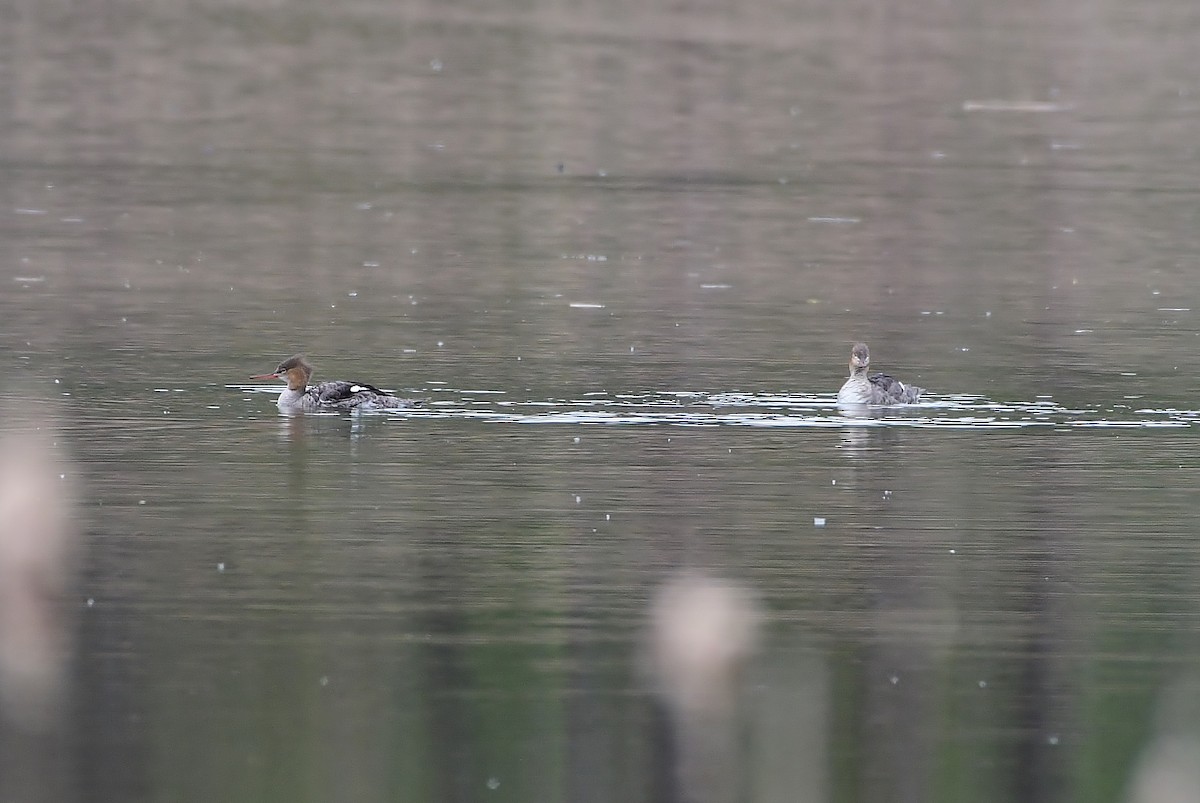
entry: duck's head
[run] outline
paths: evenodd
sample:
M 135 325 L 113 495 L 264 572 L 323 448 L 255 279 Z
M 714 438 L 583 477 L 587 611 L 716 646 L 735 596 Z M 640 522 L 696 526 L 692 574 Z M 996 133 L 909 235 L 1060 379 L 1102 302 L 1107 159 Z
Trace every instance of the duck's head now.
M 289 389 L 295 391 L 304 391 L 312 374 L 312 368 L 302 355 L 295 355 L 280 363 L 273 373 L 252 376 L 256 379 L 272 379 L 277 378 L 287 382 Z
M 866 343 L 858 343 L 853 346 L 849 362 L 849 367 L 852 374 L 864 372 L 868 369 L 869 363 L 869 351 Z

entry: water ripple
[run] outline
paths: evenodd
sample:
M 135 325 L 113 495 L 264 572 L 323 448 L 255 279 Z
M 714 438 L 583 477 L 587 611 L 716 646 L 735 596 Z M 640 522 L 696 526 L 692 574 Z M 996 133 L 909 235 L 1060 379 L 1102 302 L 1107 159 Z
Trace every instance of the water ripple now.
M 1123 404 L 1069 408 L 1043 398 L 1030 402 L 996 402 L 981 396 L 969 394 L 934 396 L 919 404 L 892 408 L 874 408 L 856 412 L 839 410 L 833 394 L 759 394 L 736 392 L 668 391 L 640 393 L 590 392 L 580 398 L 510 399 L 501 390 L 438 388 L 436 397 L 413 409 L 370 411 L 373 415 L 417 419 L 466 419 L 525 424 L 571 424 L 638 426 L 805 428 L 878 427 L 961 429 L 1088 428 L 1186 428 L 1200 422 L 1200 410 L 1140 408 L 1134 410 Z M 228 388 L 253 393 L 277 393 L 274 387 L 232 385 Z

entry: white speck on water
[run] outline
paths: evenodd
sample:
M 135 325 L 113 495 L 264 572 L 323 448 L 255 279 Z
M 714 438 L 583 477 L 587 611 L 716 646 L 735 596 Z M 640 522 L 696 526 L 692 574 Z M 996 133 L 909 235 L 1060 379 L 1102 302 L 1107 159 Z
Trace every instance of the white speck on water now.
M 1158 308 L 1157 312 L 1158 311 L 1165 312 L 1189 312 L 1192 310 L 1189 308 Z
M 900 679 L 898 675 L 893 674 L 889 679 L 892 685 L 898 685 Z
M 602 169 L 597 171 L 597 176 L 602 178 L 607 177 L 608 173 L 607 170 Z
M 630 345 L 630 353 L 635 353 L 635 346 Z
M 1047 743 L 1053 746 L 1057 746 L 1059 743 L 1059 736 L 1056 734 L 1051 734 L 1047 739 Z
M 575 503 L 580 505 L 581 501 L 581 496 L 577 495 L 575 497 Z
M 362 202 L 357 204 L 355 208 L 360 211 L 367 211 L 373 208 L 373 204 L 370 202 Z
M 950 549 L 949 550 L 949 554 L 954 555 L 956 554 L 956 550 L 952 548 Z
M 429 65 L 430 70 L 434 72 L 441 72 L 444 66 L 442 60 L 435 58 L 430 60 Z
M 46 210 L 27 208 L 18 208 L 13 211 L 18 215 L 41 215 L 48 214 Z
M 146 500 L 142 499 L 140 501 L 139 499 L 138 505 L 144 506 L 145 504 L 146 506 Z
M 992 315 L 992 310 L 991 312 L 990 310 L 985 312 L 985 318 L 990 318 Z
M 831 480 L 831 485 L 832 485 L 836 486 L 837 482 L 836 478 Z
M 444 341 L 439 341 L 441 340 L 437 341 L 437 347 L 439 347 L 439 348 L 444 346 Z
M 824 527 L 826 523 L 826 517 L 814 517 L 813 521 L 814 527 Z
M 13 281 L 20 283 L 40 283 L 46 280 L 46 276 L 13 276 Z
M 714 289 L 718 290 L 731 289 L 733 285 L 725 284 L 701 284 L 700 287 L 702 289 Z
M 1087 329 L 1078 329 L 1073 331 L 1076 334 L 1082 334 L 1093 333 L 1095 330 Z
M 66 476 L 65 473 L 60 473 L 60 480 L 65 480 Z
M 960 351 L 965 353 L 970 351 L 970 347 L 962 347 L 961 346 Z
M 930 152 L 930 157 L 935 160 L 941 160 L 946 158 L 946 153 L 942 151 L 935 151 Z
M 328 676 L 322 676 L 319 680 L 319 684 L 323 687 L 328 686 L 329 682 Z
M 1158 290 L 1155 290 L 1151 291 L 1151 295 L 1157 296 L 1161 294 L 1162 293 Z
M 91 608 L 95 606 L 95 602 L 94 598 L 89 597 L 86 601 L 86 607 Z
M 487 786 L 489 790 L 495 790 L 499 788 L 500 784 L 500 780 L 494 777 L 490 777 L 487 781 Z
M 1136 372 L 1120 372 L 1119 375 L 1123 376 L 1134 377 L 1138 375 Z M 1129 398 L 1135 398 L 1135 397 L 1126 397 Z M 1141 397 L 1136 397 L 1137 398 Z
M 60 380 L 56 378 L 55 380 L 54 378 L 54 384 L 60 384 Z
M 980 680 L 978 683 L 979 689 L 983 689 L 987 687 L 987 683 L 986 680 Z
M 223 562 L 218 562 L 217 565 L 217 571 L 220 572 L 224 572 L 225 570 L 225 563 Z
M 855 217 L 825 216 L 812 216 L 807 218 L 808 222 L 820 223 L 843 224 L 856 224 L 862 222 L 861 218 Z
M 349 298 L 355 298 L 358 296 L 358 292 L 349 292 L 348 295 Z
M 579 309 L 604 309 L 606 305 L 596 303 L 570 302 L 568 307 Z
M 380 267 L 380 263 L 375 261 L 366 261 L 361 264 L 365 267 L 372 268 Z
M 605 520 L 607 521 L 611 521 L 611 514 L 605 514 Z
M 578 445 L 581 441 L 580 437 L 577 436 L 573 438 L 573 443 Z

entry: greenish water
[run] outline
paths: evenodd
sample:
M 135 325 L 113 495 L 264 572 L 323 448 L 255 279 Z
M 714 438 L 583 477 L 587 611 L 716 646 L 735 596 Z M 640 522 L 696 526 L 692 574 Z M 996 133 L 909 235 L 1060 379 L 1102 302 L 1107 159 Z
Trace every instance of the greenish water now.
M 8 756 L 0 793 L 17 799 L 462 801 L 765 800 L 1151 800 L 1165 777 L 1190 788 L 1200 656 L 1195 453 L 1197 187 L 1194 10 L 1180 2 L 1132 13 L 1120 4 L 1057 3 L 1049 7 L 697 4 L 693 6 L 250 4 L 0 8 L 0 390 L 45 405 L 78 479 L 83 568 L 67 590 L 74 642 L 69 706 L 50 736 L 0 726 Z M 726 719 L 688 719 L 672 707 L 684 681 L 647 671 L 656 594 L 685 568 L 728 580 L 754 600 L 757 628 Z M 296 350 L 309 353 L 319 378 L 363 380 L 427 400 L 401 415 L 281 417 L 259 375 Z M 929 404 L 868 419 L 842 416 L 833 404 L 853 341 L 867 340 L 876 366 L 931 390 Z M 679 768 L 696 764 L 718 779 L 697 794 Z

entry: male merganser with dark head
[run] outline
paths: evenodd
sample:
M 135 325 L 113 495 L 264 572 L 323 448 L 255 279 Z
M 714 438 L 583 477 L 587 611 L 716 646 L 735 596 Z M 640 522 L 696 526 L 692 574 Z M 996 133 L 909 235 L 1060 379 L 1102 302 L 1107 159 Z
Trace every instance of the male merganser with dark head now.
M 254 379 L 281 379 L 288 383 L 278 399 L 278 405 L 281 410 L 296 411 L 317 411 L 394 408 L 406 407 L 418 403 L 414 400 L 399 398 L 368 384 L 341 380 L 308 385 L 313 369 L 303 356 L 295 355 L 279 364 L 273 373 L 254 375 Z
M 881 373 L 868 376 L 869 352 L 867 345 L 859 342 L 852 348 L 849 364 L 850 375 L 839 391 L 837 400 L 839 405 L 882 405 L 905 404 L 917 402 L 924 390 L 918 387 L 907 385 L 892 377 Z

